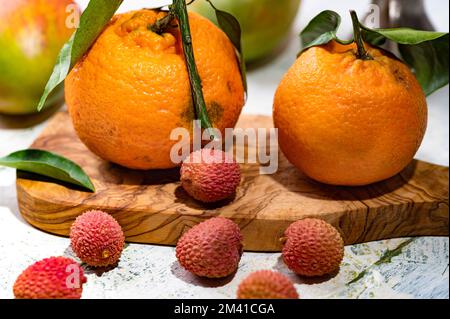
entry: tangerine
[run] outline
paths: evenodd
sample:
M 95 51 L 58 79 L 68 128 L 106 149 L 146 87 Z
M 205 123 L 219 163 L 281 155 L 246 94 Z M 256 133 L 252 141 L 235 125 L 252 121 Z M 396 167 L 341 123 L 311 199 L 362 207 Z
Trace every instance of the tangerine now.
M 104 159 L 132 169 L 167 169 L 180 165 L 170 160 L 170 150 L 177 141 L 170 140 L 170 133 L 175 128 L 187 128 L 192 134 L 192 122 L 195 118 L 195 114 L 186 64 L 183 52 L 180 32 L 178 27 L 168 28 L 161 34 L 151 31 L 149 27 L 168 13 L 155 10 L 144 9 L 114 16 L 87 54 L 77 64 L 70 73 L 65 82 L 65 92 L 68 109 L 78 136 L 91 151 Z M 201 80 L 208 113 L 213 126 L 224 133 L 225 128 L 234 128 L 244 104 L 244 88 L 235 49 L 225 33 L 208 20 L 194 13 L 189 13 L 189 19 L 192 36 L 192 41 L 196 63 Z
M 351 186 L 366 185 L 389 178 L 403 170 L 412 160 L 420 145 L 425 133 L 427 122 L 427 105 L 425 96 L 420 85 L 409 67 L 393 56 L 383 50 L 364 44 L 371 59 L 359 59 L 356 44 L 343 45 L 333 41 L 325 45 L 311 48 L 302 53 L 280 84 L 275 95 L 273 115 L 275 125 L 279 131 L 279 145 L 289 161 L 308 176 L 316 180 L 327 184 Z

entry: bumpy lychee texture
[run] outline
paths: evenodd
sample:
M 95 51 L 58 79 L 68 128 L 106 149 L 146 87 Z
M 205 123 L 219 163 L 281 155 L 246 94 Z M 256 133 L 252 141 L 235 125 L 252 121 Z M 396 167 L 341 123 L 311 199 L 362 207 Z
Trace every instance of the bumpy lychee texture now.
M 287 277 L 280 273 L 268 270 L 260 270 L 252 273 L 239 284 L 237 295 L 237 299 L 298 299 L 299 296 L 292 282 Z
M 194 198 L 200 201 L 207 203 L 215 202 L 229 198 L 234 194 L 240 182 L 241 178 L 240 167 L 231 156 L 219 150 L 207 149 L 203 149 L 192 153 L 183 163 L 181 169 L 181 183 L 186 192 Z
M 242 252 L 243 247 L 242 242 L 242 236 L 239 227 L 233 221 L 220 217 L 216 217 L 208 220 L 197 225 L 192 228 L 181 237 L 176 247 L 176 256 L 181 265 L 187 270 L 200 277 L 215 278 L 223 278 L 235 272 L 238 267 Z
M 285 232 L 284 245 L 282 252 L 284 261 L 291 270 L 300 275 L 310 277 L 321 276 L 332 273 L 338 270 L 344 255 L 344 242 L 339 232 L 331 225 L 320 219 L 307 218 L 296 222 L 290 225 Z
M 73 250 L 80 259 L 87 264 L 94 267 L 103 267 L 116 264 L 120 257 L 124 246 L 125 237 L 121 228 L 117 221 L 110 215 L 101 211 L 96 210 L 86 212 L 78 217 L 73 224 L 70 231 L 71 246 Z
M 87 280 L 84 275 L 83 270 L 77 262 L 69 258 L 63 257 L 50 257 L 34 263 L 23 271 L 16 280 L 13 289 L 14 296 L 19 299 L 80 299 L 82 294 L 82 286 Z

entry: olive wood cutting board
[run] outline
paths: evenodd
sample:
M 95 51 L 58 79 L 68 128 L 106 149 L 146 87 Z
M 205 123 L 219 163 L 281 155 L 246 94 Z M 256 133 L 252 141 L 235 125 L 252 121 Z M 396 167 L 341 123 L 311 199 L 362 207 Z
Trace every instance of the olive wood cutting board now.
M 77 216 L 89 209 L 100 209 L 112 214 L 122 227 L 129 242 L 175 245 L 181 234 L 196 224 L 214 216 L 223 216 L 234 220 L 242 229 L 245 250 L 254 251 L 277 251 L 281 249 L 280 238 L 288 225 L 294 221 L 307 217 L 316 217 L 328 221 L 340 230 L 346 244 L 351 244 L 396 237 L 426 235 L 447 236 L 449 232 L 448 187 L 448 168 L 415 160 L 401 173 L 386 181 L 364 187 L 339 187 L 324 185 L 310 180 L 294 167 L 280 154 L 278 172 L 272 175 L 259 175 L 259 164 L 241 164 L 242 180 L 234 198 L 228 201 L 212 205 L 206 205 L 191 199 L 179 184 L 179 169 L 152 171 L 133 171 L 102 160 L 87 149 L 76 136 L 67 113 L 61 111 L 49 122 L 48 126 L 31 147 L 52 151 L 69 158 L 79 164 L 91 178 L 96 188 L 96 193 L 85 192 L 72 186 L 35 175 L 19 171 L 17 178 L 17 192 L 20 211 L 25 220 L 34 226 L 47 232 L 67 236 L 71 225 Z M 255 127 L 272 127 L 271 117 L 243 115 L 237 126 L 242 128 Z

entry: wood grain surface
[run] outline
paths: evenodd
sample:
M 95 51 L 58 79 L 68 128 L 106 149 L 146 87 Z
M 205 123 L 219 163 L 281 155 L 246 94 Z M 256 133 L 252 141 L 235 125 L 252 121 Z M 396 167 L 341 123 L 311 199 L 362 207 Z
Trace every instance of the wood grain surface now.
M 33 143 L 32 147 L 52 151 L 69 158 L 82 166 L 91 178 L 96 188 L 96 193 L 88 193 L 71 186 L 28 173 L 18 172 L 17 183 L 17 193 L 21 214 L 32 225 L 47 232 L 67 236 L 72 223 L 77 216 L 89 209 L 101 209 L 113 215 L 121 225 L 129 242 L 174 245 L 182 233 L 194 225 L 213 216 L 222 216 L 230 218 L 240 225 L 243 233 L 245 250 L 254 251 L 279 251 L 281 247 L 279 239 L 288 225 L 296 220 L 307 217 L 318 217 L 330 222 L 341 231 L 346 244 L 350 244 L 397 237 L 424 235 L 448 236 L 448 168 L 415 160 L 400 174 L 386 181 L 365 187 L 339 187 L 324 185 L 310 180 L 289 163 L 280 153 L 278 172 L 272 175 L 259 175 L 259 164 L 241 164 L 243 177 L 234 199 L 214 205 L 205 205 L 190 198 L 180 186 L 178 169 L 163 171 L 132 171 L 102 160 L 90 152 L 76 136 L 67 113 L 61 112 L 54 117 L 39 138 Z M 237 127 L 272 127 L 271 117 L 242 115 Z

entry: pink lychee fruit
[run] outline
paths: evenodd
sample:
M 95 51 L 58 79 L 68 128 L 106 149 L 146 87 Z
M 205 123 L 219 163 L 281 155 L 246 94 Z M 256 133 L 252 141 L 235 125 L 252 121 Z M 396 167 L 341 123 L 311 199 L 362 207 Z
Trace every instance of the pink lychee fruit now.
M 119 224 L 113 217 L 106 213 L 98 210 L 88 211 L 79 216 L 72 225 L 70 232 L 71 246 L 76 255 L 85 263 L 94 267 L 103 267 L 113 265 L 117 263 L 121 255 L 124 245 L 125 239 L 124 234 Z
M 240 167 L 231 156 L 219 150 L 209 149 L 206 148 L 201 150 L 193 152 L 183 163 L 181 167 L 181 185 L 190 196 L 202 202 L 208 203 L 217 202 L 231 197 L 235 192 L 240 183 L 241 177 Z
M 180 264 L 187 270 L 198 276 L 210 278 L 223 278 L 235 272 L 239 263 L 243 249 L 242 241 L 243 239 L 238 225 L 228 219 L 220 217 L 214 217 L 195 226 L 185 233 L 180 239 L 176 247 L 176 256 Z
M 63 257 L 50 257 L 34 263 L 27 268 L 19 275 L 14 284 L 13 289 L 14 296 L 18 299 L 80 299 L 82 294 L 83 285 L 88 280 L 84 275 L 83 270 L 77 262 L 69 258 Z
M 311 218 L 301 220 L 297 221 L 290 225 L 285 232 L 284 245 L 282 252 L 283 259 L 285 263 L 291 270 L 300 275 L 310 277 L 321 276 L 332 273 L 339 269 L 341 263 L 344 255 L 344 242 L 338 230 L 323 220 Z
M 278 272 L 267 270 L 261 270 L 252 273 L 241 282 L 238 288 L 237 297 L 239 299 L 298 299 L 299 296 L 292 282 L 284 275 Z

